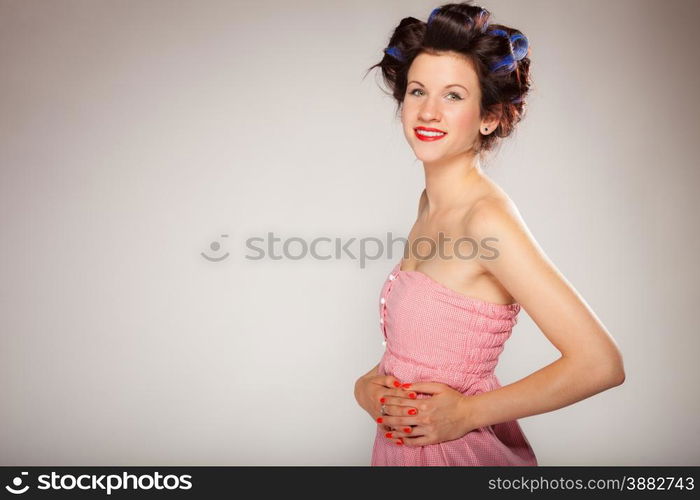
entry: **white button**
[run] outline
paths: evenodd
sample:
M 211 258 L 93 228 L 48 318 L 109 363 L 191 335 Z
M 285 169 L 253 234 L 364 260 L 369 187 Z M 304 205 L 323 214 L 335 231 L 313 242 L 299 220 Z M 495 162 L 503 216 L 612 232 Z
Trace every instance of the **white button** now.
M 395 279 L 395 275 L 394 274 L 390 274 L 389 277 L 390 280 L 394 280 Z
M 383 324 L 384 321 L 383 318 L 380 318 L 380 324 Z
M 386 302 L 385 298 L 383 297 L 380 299 L 380 303 L 383 304 Z
M 386 340 L 383 340 L 382 342 L 382 346 L 386 346 L 387 344 Z

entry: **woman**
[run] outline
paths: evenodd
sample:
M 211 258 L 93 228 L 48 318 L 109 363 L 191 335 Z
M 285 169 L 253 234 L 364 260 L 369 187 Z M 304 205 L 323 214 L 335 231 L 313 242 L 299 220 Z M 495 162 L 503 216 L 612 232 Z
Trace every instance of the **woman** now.
M 395 30 L 379 66 L 401 112 L 404 133 L 417 158 L 423 162 L 426 186 L 420 197 L 417 220 L 410 233 L 404 258 L 393 267 L 380 294 L 380 327 L 387 346 L 379 364 L 355 382 L 355 398 L 378 424 L 371 465 L 537 465 L 537 458 L 516 419 L 558 409 L 618 385 L 625 379 L 622 357 L 616 343 L 588 306 L 544 254 L 506 193 L 483 173 L 481 163 L 486 153 L 493 150 L 499 138 L 508 137 L 522 117 L 530 85 L 528 38 L 513 28 L 489 23 L 490 12 L 466 2 L 435 8 L 426 23 L 412 17 L 404 18 Z M 522 307 L 562 355 L 558 360 L 510 385 L 502 387 L 494 373 L 499 356 Z

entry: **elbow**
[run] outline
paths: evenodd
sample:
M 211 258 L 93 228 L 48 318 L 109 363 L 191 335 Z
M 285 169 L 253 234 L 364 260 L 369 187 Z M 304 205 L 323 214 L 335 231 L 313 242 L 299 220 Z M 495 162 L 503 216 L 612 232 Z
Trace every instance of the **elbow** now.
M 586 374 L 584 378 L 588 379 L 592 386 L 595 386 L 600 391 L 606 390 L 620 385 L 624 383 L 626 377 L 622 357 L 618 352 L 613 355 L 604 356 L 600 355 L 589 357 L 586 361 L 582 361 L 580 365 L 582 372 Z
M 602 370 L 603 374 L 604 385 L 606 389 L 618 386 L 623 384 L 626 378 L 622 357 L 620 353 L 618 352 L 605 363 Z
M 626 376 L 623 363 L 621 357 L 620 360 L 618 367 L 617 378 L 617 384 L 615 385 L 620 385 L 624 383 Z
M 618 386 L 623 384 L 625 380 L 625 374 L 624 369 L 621 365 L 613 374 L 609 379 L 610 387 Z

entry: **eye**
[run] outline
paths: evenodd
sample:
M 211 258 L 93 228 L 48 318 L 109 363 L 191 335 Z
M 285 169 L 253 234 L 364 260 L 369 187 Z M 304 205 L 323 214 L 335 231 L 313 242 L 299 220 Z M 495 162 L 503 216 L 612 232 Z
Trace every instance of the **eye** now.
M 455 97 L 448 99 L 454 101 L 459 101 L 464 99 L 457 93 L 455 92 L 451 92 L 447 95 L 449 96 L 453 96 Z M 409 95 L 413 95 L 414 96 L 423 94 L 423 90 L 419 88 L 416 88 L 409 92 Z M 416 92 L 420 92 L 422 94 L 416 94 Z

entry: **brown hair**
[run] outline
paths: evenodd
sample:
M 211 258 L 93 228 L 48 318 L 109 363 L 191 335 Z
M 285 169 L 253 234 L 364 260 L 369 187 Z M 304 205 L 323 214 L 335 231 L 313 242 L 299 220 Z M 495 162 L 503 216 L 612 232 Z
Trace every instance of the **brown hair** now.
M 494 132 L 487 135 L 481 134 L 477 150 L 481 154 L 492 150 L 499 140 L 510 135 L 523 116 L 526 108 L 526 98 L 532 85 L 530 77 L 529 41 L 519 30 L 499 24 L 489 24 L 491 13 L 487 10 L 466 2 L 446 4 L 434 9 L 426 23 L 413 17 L 403 18 L 395 29 L 384 52 L 383 60 L 369 68 L 367 72 L 378 66 L 390 93 L 396 101 L 398 114 L 406 93 L 408 71 L 414 59 L 421 53 L 438 54 L 448 51 L 459 53 L 473 62 L 478 77 L 481 93 L 480 118 L 500 111 L 502 117 Z

